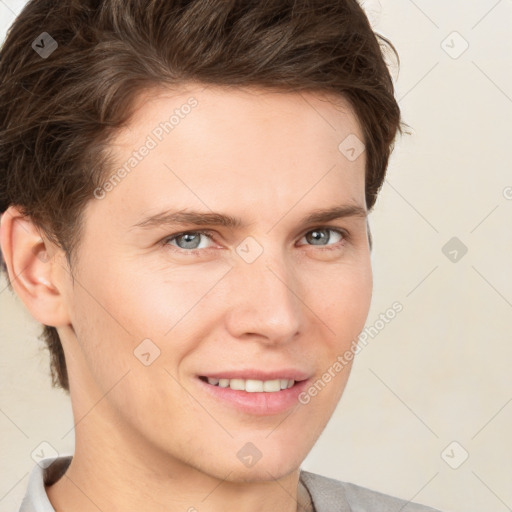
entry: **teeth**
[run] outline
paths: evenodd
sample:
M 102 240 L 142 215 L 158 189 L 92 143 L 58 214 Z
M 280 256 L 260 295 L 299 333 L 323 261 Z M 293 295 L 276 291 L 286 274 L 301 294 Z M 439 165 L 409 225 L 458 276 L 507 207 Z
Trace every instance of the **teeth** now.
M 208 383 L 214 385 L 225 388 L 229 387 L 234 390 L 240 390 L 248 392 L 275 392 L 292 387 L 295 382 L 294 380 L 282 379 L 278 379 L 265 381 L 249 379 L 246 380 L 242 379 L 228 379 L 208 378 Z

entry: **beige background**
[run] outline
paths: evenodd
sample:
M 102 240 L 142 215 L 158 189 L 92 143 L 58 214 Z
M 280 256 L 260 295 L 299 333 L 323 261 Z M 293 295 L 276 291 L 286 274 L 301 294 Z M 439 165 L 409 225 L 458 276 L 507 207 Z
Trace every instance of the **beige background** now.
M 512 369 L 512 269 L 512 68 L 512 0 L 442 1 L 383 0 L 364 3 L 375 29 L 392 40 L 401 56 L 401 71 L 394 70 L 397 96 L 405 118 L 415 131 L 398 141 L 385 184 L 370 221 L 374 239 L 374 297 L 366 326 L 371 326 L 397 300 L 404 309 L 373 337 L 358 356 L 346 391 L 330 423 L 303 464 L 304 469 L 454 512 L 512 511 Z M 44 440 L 63 453 L 73 452 L 72 417 L 67 395 L 50 387 L 47 355 L 36 338 L 40 328 L 0 281 L 1 345 L 0 444 L 0 511 L 14 511 L 23 494 L 33 462 L 31 452 Z M 0 0 L 1 38 L 24 2 Z M 466 254 L 453 263 L 441 249 L 454 236 L 468 248 Z M 470 457 L 456 469 L 451 468 L 462 461 L 466 450 Z

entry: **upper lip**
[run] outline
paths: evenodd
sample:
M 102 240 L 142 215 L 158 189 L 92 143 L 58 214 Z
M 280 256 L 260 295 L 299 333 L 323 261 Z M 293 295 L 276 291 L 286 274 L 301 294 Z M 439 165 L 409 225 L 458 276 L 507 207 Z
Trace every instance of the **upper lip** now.
M 290 368 L 283 368 L 283 369 L 271 371 L 255 369 L 233 370 L 229 370 L 213 372 L 209 372 L 199 375 L 199 376 L 211 378 L 239 379 L 248 380 L 248 379 L 265 381 L 269 380 L 284 379 L 299 381 L 301 381 L 309 378 L 310 374 L 301 370 Z

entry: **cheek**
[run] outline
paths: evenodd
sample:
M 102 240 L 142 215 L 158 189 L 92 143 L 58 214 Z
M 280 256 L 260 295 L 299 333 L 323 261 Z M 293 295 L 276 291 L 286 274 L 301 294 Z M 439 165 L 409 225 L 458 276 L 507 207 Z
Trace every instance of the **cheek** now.
M 166 338 L 165 334 L 179 321 L 174 319 L 173 308 L 183 317 L 185 307 L 179 289 L 145 275 L 124 273 L 118 265 L 115 272 L 110 272 L 107 279 L 101 280 L 90 272 L 90 279 L 79 278 L 82 285 L 75 291 L 75 316 L 72 320 L 81 349 L 75 359 L 78 365 L 74 372 L 80 375 L 95 401 L 108 394 L 108 399 L 104 401 L 104 407 L 111 407 L 119 416 L 143 429 L 148 411 L 161 411 L 154 416 L 156 422 L 161 416 L 169 418 L 184 413 L 183 404 L 190 405 L 179 384 L 166 371 L 167 367 L 174 376 L 176 363 L 190 350 L 182 325 L 177 323 L 182 330 L 177 336 L 173 331 Z M 149 353 L 150 364 L 144 364 L 144 353 Z M 168 396 L 180 398 L 171 401 Z
M 163 268 L 131 267 L 121 271 L 111 278 L 110 289 L 105 291 L 107 301 L 115 310 L 119 321 L 138 338 L 173 339 L 173 347 L 175 347 L 175 332 L 183 332 L 186 323 L 187 331 L 193 331 L 192 326 L 197 326 L 199 310 L 203 315 L 205 311 L 204 305 L 209 303 L 208 294 L 229 269 L 226 265 L 211 266 L 207 268 L 189 264 L 177 269 L 167 265 Z M 206 322 L 207 318 L 201 315 L 201 321 Z
M 114 322 L 120 328 L 130 333 L 135 337 L 147 337 L 151 334 L 163 335 L 206 293 L 213 283 L 215 277 L 210 274 L 204 275 L 194 270 L 192 265 L 181 268 L 152 268 L 156 265 L 148 265 L 141 259 L 140 263 L 118 259 L 102 260 L 101 267 L 109 268 L 109 271 L 98 272 L 99 262 L 88 262 L 88 268 L 95 269 L 82 275 L 81 282 L 87 293 L 83 294 L 78 290 L 82 304 L 94 311 L 93 315 L 106 316 L 106 322 Z
M 309 279 L 304 284 L 311 307 L 318 316 L 335 333 L 337 342 L 355 338 L 364 327 L 370 307 L 373 283 L 371 266 L 368 259 L 357 265 L 341 265 L 335 268 L 327 269 L 322 275 L 322 279 L 316 274 L 314 281 Z

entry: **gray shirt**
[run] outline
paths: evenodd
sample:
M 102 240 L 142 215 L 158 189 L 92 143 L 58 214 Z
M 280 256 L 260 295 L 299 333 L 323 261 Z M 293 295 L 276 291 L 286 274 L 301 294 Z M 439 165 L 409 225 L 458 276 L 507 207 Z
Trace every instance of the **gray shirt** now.
M 303 511 L 320 512 L 439 512 L 438 510 L 397 498 L 350 483 L 337 480 L 306 471 L 301 470 L 298 500 Z M 21 505 L 19 512 L 56 512 L 48 498 L 45 487 L 54 483 L 65 473 L 71 461 L 72 455 L 43 459 L 35 466 L 31 472 L 26 493 Z

